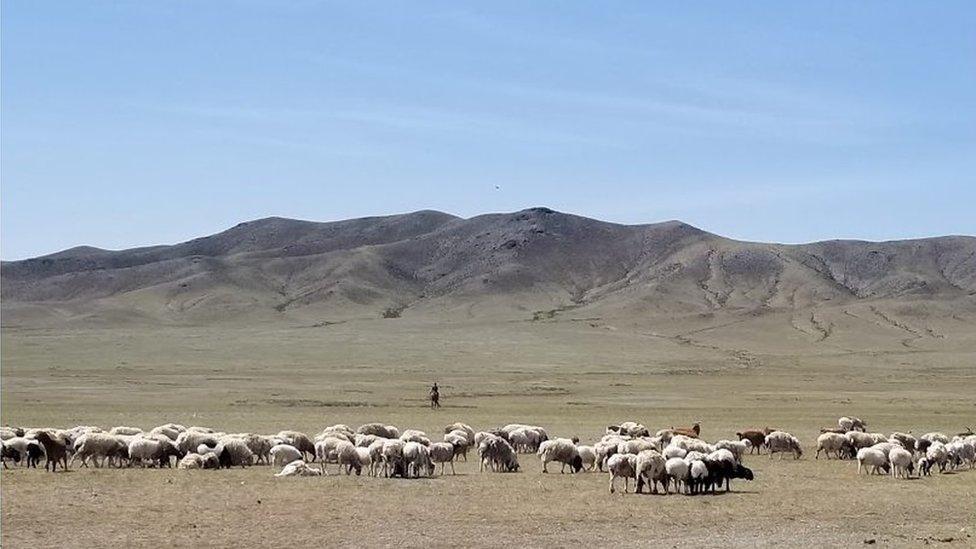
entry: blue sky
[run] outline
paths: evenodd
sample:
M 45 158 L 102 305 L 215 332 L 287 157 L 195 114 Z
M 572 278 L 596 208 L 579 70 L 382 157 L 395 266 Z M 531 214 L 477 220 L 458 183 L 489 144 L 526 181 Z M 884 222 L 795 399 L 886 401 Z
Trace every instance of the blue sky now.
M 81 244 L 110 248 L 178 242 L 271 214 L 322 221 L 433 208 L 464 216 L 541 206 L 629 224 L 676 218 L 727 236 L 751 240 L 799 242 L 839 237 L 881 239 L 976 232 L 976 2 L 723 2 L 665 3 L 499 2 L 50 2 L 7 0 L 2 4 L 2 104 L 0 142 L 3 259 L 26 258 Z

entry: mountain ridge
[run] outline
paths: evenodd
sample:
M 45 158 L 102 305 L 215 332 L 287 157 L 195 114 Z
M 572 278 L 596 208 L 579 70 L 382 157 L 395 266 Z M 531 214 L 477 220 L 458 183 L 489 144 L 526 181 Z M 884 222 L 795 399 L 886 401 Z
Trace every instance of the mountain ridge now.
M 534 308 L 593 306 L 686 314 L 724 310 L 795 309 L 832 303 L 870 299 L 918 300 L 972 300 L 976 292 L 976 237 L 960 235 L 879 242 L 837 239 L 798 245 L 739 241 L 717 235 L 677 220 L 634 225 L 611 223 L 540 207 L 505 213 L 484 214 L 465 219 L 435 210 L 325 222 L 269 217 L 241 223 L 218 233 L 175 244 L 114 251 L 82 246 L 35 258 L 1 263 L 3 312 L 16 314 L 32 305 L 78 312 L 86 309 L 127 311 L 153 319 L 215 321 L 227 315 L 275 317 L 290 314 L 349 316 L 400 313 L 419 304 L 456 308 L 460 303 L 505 309 L 512 315 Z

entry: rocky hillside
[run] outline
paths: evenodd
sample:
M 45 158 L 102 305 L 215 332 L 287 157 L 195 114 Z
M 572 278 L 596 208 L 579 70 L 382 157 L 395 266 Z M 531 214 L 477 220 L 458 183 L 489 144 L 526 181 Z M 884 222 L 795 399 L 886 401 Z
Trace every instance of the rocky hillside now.
M 976 237 L 956 236 L 889 242 L 829 241 L 800 246 L 732 241 L 677 221 L 643 225 L 618 225 L 538 207 L 514 213 L 491 214 L 465 219 L 434 211 L 324 223 L 272 218 L 243 223 L 221 233 L 174 245 L 111 251 L 82 246 L 47 256 L 1 264 L 4 324 L 40 315 L 59 315 L 64 318 L 104 318 L 207 322 L 244 318 L 311 317 L 341 318 L 409 315 L 417 311 L 464 311 L 465 315 L 514 314 L 572 306 L 594 306 L 635 312 L 656 311 L 671 314 L 801 308 L 827 303 L 873 300 L 972 300 L 976 292 Z

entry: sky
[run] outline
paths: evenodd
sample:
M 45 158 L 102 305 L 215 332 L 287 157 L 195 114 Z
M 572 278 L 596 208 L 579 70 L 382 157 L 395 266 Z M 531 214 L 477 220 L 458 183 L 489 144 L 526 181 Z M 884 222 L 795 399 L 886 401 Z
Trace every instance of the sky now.
M 913 2 L 514 2 L 124 1 L 58 2 L 4 0 L 0 14 L 0 258 L 13 261 L 84 244 L 113 249 L 177 242 L 217 232 L 240 222 L 273 215 L 321 221 L 431 209 L 465 216 L 542 206 L 624 224 L 677 219 L 735 239 L 794 243 L 836 238 L 880 240 L 976 232 L 976 2 Z

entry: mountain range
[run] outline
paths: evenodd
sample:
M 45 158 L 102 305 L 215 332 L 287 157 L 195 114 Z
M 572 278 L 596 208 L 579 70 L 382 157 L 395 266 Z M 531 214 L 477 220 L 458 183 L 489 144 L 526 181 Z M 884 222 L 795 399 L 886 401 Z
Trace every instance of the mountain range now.
M 850 303 L 953 302 L 972 309 L 976 296 L 976 236 L 953 236 L 881 242 L 837 240 L 795 245 L 735 241 L 677 221 L 636 225 L 610 223 L 539 207 L 511 213 L 487 214 L 465 219 L 434 210 L 323 223 L 273 217 L 242 223 L 225 231 L 178 244 L 111 251 L 85 246 L 27 260 L 3 262 L 0 268 L 5 326 L 52 318 L 69 322 L 117 322 L 212 323 L 216 322 L 403 317 L 435 313 L 446 318 L 462 317 L 545 318 L 571 308 L 596 308 L 608 314 L 653 315 L 751 314 Z

